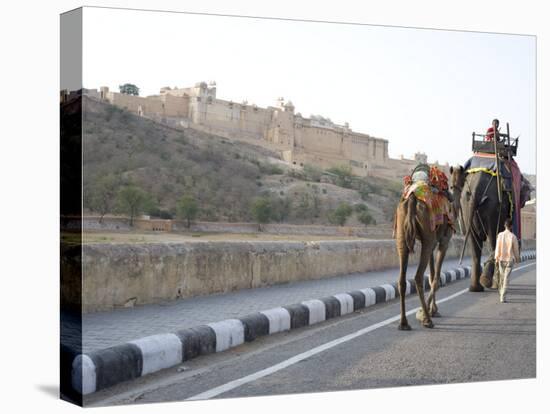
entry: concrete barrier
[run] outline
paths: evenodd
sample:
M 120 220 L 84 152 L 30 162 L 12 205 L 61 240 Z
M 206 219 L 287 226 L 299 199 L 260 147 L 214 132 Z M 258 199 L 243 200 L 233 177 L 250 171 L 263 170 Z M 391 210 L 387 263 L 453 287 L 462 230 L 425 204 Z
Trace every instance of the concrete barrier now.
M 243 289 L 262 287 L 289 282 L 319 279 L 352 273 L 379 270 L 398 266 L 398 258 L 394 240 L 355 240 L 351 241 L 325 241 L 305 242 L 283 241 L 235 241 L 229 242 L 217 241 L 201 242 L 130 244 L 91 244 L 82 246 L 82 275 L 78 274 L 79 266 L 73 266 L 69 257 L 62 261 L 63 279 L 61 296 L 63 304 L 82 303 L 83 312 L 110 310 L 119 307 L 158 303 L 181 298 L 220 293 Z M 447 254 L 448 259 L 459 257 L 462 246 L 462 238 L 453 238 Z M 408 263 L 418 263 L 419 247 Z M 78 296 L 76 287 L 82 287 L 82 298 Z

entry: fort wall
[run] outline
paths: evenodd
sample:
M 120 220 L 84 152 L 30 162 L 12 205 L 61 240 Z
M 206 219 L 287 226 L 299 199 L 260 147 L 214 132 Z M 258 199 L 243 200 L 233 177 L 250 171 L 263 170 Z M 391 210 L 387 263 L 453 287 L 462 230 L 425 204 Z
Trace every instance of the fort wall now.
M 99 90 L 87 90 L 88 94 L 125 109 L 137 115 L 146 117 L 172 125 L 195 128 L 228 138 L 237 140 L 245 138 L 265 147 L 280 152 L 284 160 L 293 164 L 311 163 L 320 167 L 325 168 L 343 164 L 351 166 L 355 174 L 362 176 L 368 175 L 369 170 L 375 173 L 376 169 L 388 161 L 388 141 L 352 131 L 347 124 L 343 126 L 332 123 L 328 118 L 319 117 L 305 118 L 295 113 L 293 104 L 280 98 L 275 106 L 264 108 L 244 102 L 238 103 L 217 98 L 215 85 L 208 85 L 203 82 L 188 88 L 161 88 L 159 95 L 144 97 L 123 94 L 111 91 L 104 86 Z

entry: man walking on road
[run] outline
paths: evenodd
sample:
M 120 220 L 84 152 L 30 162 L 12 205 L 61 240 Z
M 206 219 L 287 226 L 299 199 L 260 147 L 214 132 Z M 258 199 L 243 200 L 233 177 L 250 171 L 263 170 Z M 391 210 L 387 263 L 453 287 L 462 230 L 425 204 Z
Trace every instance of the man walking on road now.
M 498 285 L 500 296 L 500 302 L 502 303 L 506 302 L 506 291 L 508 283 L 508 278 L 512 270 L 514 263 L 520 260 L 518 239 L 511 230 L 512 228 L 512 218 L 507 218 L 505 222 L 505 230 L 498 234 L 495 252 L 495 261 L 498 268 Z

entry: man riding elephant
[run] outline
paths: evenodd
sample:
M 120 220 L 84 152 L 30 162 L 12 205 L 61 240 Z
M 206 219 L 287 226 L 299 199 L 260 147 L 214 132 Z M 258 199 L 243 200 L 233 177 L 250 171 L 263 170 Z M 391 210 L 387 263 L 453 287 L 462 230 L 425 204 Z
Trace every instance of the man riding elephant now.
M 499 120 L 495 118 L 492 122 L 492 126 L 488 128 L 488 129 L 485 136 L 485 141 L 493 141 L 496 137 L 497 143 L 500 139 L 499 138 Z

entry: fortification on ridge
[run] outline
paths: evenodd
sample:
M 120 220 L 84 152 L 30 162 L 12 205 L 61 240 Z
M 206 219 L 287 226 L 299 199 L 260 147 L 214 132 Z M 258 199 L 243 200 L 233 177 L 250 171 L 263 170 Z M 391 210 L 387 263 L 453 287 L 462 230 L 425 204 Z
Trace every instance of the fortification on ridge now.
M 281 97 L 276 100 L 276 105 L 265 108 L 249 104 L 245 101 L 238 103 L 217 98 L 217 87 L 215 83 L 198 82 L 195 86 L 184 88 L 161 87 L 158 95 L 144 97 L 114 92 L 107 87 L 83 90 L 87 96 L 104 101 L 138 115 L 175 127 L 196 129 L 233 140 L 250 142 L 280 153 L 282 159 L 292 165 L 300 166 L 311 164 L 323 169 L 339 165 L 349 165 L 357 176 L 379 176 L 392 179 L 399 179 L 408 173 L 419 162 L 427 162 L 427 156 L 422 153 L 415 154 L 414 159 L 391 159 L 388 154 L 388 140 L 352 130 L 348 123 L 341 125 L 334 123 L 328 118 L 321 116 L 304 117 L 296 111 L 292 102 Z

